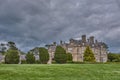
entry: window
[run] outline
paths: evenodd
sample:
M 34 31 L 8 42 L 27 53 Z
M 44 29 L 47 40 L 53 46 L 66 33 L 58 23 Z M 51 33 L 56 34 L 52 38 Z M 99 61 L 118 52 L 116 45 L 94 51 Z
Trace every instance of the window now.
M 72 53 L 70 52 L 72 52 L 72 48 L 68 48 L 68 52 Z

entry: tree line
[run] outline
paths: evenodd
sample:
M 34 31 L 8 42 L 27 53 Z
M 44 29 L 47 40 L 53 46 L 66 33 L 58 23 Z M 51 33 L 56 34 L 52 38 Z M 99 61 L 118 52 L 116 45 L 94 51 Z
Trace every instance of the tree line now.
M 47 49 L 43 47 L 39 47 L 37 48 L 39 55 L 38 53 L 39 57 L 39 60 L 36 60 L 35 57 L 34 53 L 34 49 L 33 49 L 29 51 L 25 54 L 26 53 L 22 52 L 17 48 L 15 43 L 13 42 L 9 42 L 6 44 L 1 44 L 2 47 L 0 49 L 0 53 L 5 56 L 5 60 L 4 60 L 6 64 L 16 64 L 21 63 L 32 64 L 36 63 L 43 64 L 47 64 L 47 63 L 49 59 L 49 54 Z M 56 63 L 66 63 L 66 61 L 72 61 L 72 54 L 70 53 L 66 53 L 66 52 L 61 46 L 57 46 L 55 53 L 56 54 L 54 60 L 55 58 Z M 23 54 L 25 55 L 26 60 L 20 60 L 20 55 Z M 7 48 L 4 46 L 7 45 Z
M 27 51 L 29 52 L 25 54 L 26 56 L 25 55 L 26 60 L 20 60 L 20 55 L 25 53 L 23 52 L 22 52 L 17 48 L 15 43 L 13 42 L 8 42 L 7 45 L 9 47 L 8 49 L 4 47 L 2 47 L 0 51 L 4 56 L 5 54 L 5 63 L 8 64 L 16 64 L 21 63 L 32 64 L 36 63 L 43 64 L 47 64 L 48 61 L 50 56 L 47 49 L 43 47 L 37 48 L 37 49 L 39 53 L 39 60 L 36 60 L 35 58 L 35 54 L 34 56 L 33 50 Z M 70 62 L 72 62 L 73 58 L 71 53 L 67 53 L 65 49 L 60 46 L 57 46 L 55 51 L 54 60 L 52 61 L 56 61 L 55 62 L 60 64 Z M 95 59 L 94 54 L 90 47 L 88 46 L 87 46 L 84 52 L 84 60 L 82 61 L 87 62 L 95 62 Z M 120 62 L 120 54 L 109 53 L 108 56 L 108 62 Z M 2 43 L 1 46 L 4 46 Z
M 32 64 L 36 63 L 45 64 L 48 62 L 49 58 L 49 54 L 47 49 L 43 47 L 37 48 L 39 55 L 39 60 L 36 60 L 35 57 L 34 53 L 34 49 L 29 51 L 28 52 L 25 57 L 27 59 L 25 60 L 20 60 L 20 56 L 22 53 L 25 54 L 22 52 L 17 48 L 15 43 L 13 42 L 8 42 L 7 46 L 8 45 L 9 46 L 8 50 L 4 50 L 8 48 L 3 47 L 2 50 L 1 48 L 1 53 L 5 55 L 5 63 L 8 64 L 14 64 L 23 63 Z M 60 46 L 57 46 L 55 51 L 54 60 L 56 63 L 61 63 L 59 64 L 70 62 L 72 62 L 73 58 L 71 53 L 66 53 L 66 50 Z M 84 57 L 85 57 L 84 60 L 85 61 L 95 62 L 95 58 L 93 53 L 91 49 L 89 48 L 91 47 L 87 47 L 84 54 L 85 54 Z M 3 44 L 1 45 L 3 46 Z
M 108 55 L 108 62 L 120 62 L 120 54 L 115 53 L 111 53 L 111 51 Z
M 25 60 L 21 60 L 21 63 L 26 64 L 35 64 L 35 63 L 39 64 L 37 63 L 42 64 L 47 64 L 47 63 L 49 59 L 49 55 L 48 50 L 42 47 L 40 47 L 39 50 L 39 60 L 35 60 L 35 57 L 32 51 L 31 53 L 30 51 L 26 54 L 25 58 L 27 59 Z M 57 46 L 55 53 L 55 55 L 54 59 L 56 62 L 57 63 L 66 63 L 68 61 L 72 61 L 72 54 L 70 53 L 66 53 L 66 52 L 61 46 Z M 18 64 L 20 61 L 20 55 L 18 50 L 12 49 L 8 49 L 5 55 L 5 63 L 8 64 Z

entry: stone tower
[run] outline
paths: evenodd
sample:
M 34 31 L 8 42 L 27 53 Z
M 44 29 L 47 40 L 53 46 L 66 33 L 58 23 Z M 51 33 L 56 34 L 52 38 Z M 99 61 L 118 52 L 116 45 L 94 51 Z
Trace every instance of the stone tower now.
M 86 43 L 86 35 L 82 35 L 82 42 L 85 43 Z

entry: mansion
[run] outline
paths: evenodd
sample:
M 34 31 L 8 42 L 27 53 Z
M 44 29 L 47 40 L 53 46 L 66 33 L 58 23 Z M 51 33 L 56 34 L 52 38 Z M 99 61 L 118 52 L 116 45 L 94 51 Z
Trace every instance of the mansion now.
M 59 47 L 60 46 L 61 46 L 65 49 L 67 53 L 71 53 L 73 57 L 73 61 L 78 62 L 83 62 L 84 57 L 82 56 L 84 56 L 84 52 L 87 46 L 90 46 L 94 54 L 96 62 L 107 62 L 107 58 L 108 60 L 107 56 L 108 50 L 107 49 L 107 45 L 106 44 L 102 42 L 98 42 L 97 40 L 94 40 L 94 36 L 91 36 L 91 37 L 87 39 L 86 36 L 87 35 L 82 35 L 81 40 L 70 39 L 69 42 L 70 43 L 65 43 L 64 41 L 64 44 L 61 40 L 60 43 Z M 54 54 L 56 49 L 57 44 L 54 42 L 53 44 L 49 45 L 48 49 L 49 55 L 50 53 L 50 58 L 49 63 L 51 63 L 54 58 Z

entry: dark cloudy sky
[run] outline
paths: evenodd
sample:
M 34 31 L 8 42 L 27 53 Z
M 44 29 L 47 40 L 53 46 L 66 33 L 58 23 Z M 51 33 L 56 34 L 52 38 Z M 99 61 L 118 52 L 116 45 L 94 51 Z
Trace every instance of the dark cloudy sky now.
M 82 34 L 84 34 L 88 35 L 88 37 L 91 35 L 95 36 L 99 41 L 103 41 L 107 43 L 110 48 L 109 49 L 110 51 L 115 52 L 120 52 L 120 0 L 0 0 L 0 42 L 10 41 L 14 41 L 21 50 L 26 51 L 32 48 L 37 46 L 41 46 L 45 44 L 51 43 L 54 41 L 64 40 L 65 41 L 70 39 L 68 38 L 80 38 Z

